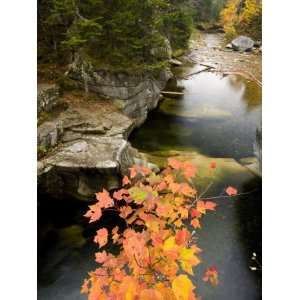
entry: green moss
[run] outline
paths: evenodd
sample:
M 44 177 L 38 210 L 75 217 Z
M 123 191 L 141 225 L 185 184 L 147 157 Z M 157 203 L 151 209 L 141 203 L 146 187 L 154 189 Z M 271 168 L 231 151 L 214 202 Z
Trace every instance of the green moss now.
M 46 148 L 42 146 L 38 146 L 37 149 L 37 153 L 38 159 L 40 159 L 46 155 L 47 154 L 47 150 Z

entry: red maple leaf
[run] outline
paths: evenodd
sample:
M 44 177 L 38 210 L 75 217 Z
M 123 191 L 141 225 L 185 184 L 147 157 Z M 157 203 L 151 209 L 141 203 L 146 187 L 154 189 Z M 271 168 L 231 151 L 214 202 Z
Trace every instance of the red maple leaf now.
M 94 238 L 94 242 L 99 244 L 100 247 L 102 247 L 107 244 L 108 238 L 108 230 L 105 228 L 103 228 L 97 231 L 97 235 Z
M 131 214 L 133 210 L 132 209 L 130 206 L 124 206 L 120 208 L 120 216 L 125 219 L 127 218 L 127 216 Z
M 100 263 L 104 263 L 107 260 L 108 256 L 106 252 L 107 251 L 101 251 L 103 252 L 99 252 L 95 253 L 95 258 L 96 256 L 95 260 L 96 262 L 102 264 Z
M 124 176 L 122 181 L 122 185 L 124 186 L 131 183 L 131 182 L 128 177 L 129 176 Z
M 215 210 L 215 209 L 217 205 L 216 203 L 211 201 L 207 201 L 206 203 L 205 201 L 205 206 L 206 210 Z
M 184 162 L 183 165 L 183 170 L 184 176 L 187 178 L 185 179 L 189 179 L 195 176 L 197 172 L 197 168 L 192 164 L 189 162 Z
M 207 268 L 204 275 L 202 279 L 204 282 L 208 282 L 208 281 L 214 286 L 216 286 L 218 283 L 218 271 L 216 267 L 214 266 Z
M 110 196 L 108 192 L 104 189 L 103 188 L 103 192 L 96 193 L 96 198 L 98 201 L 100 207 L 103 208 L 108 208 L 114 206 L 114 202 L 112 198 Z
M 90 218 L 89 223 L 95 222 L 96 221 L 100 219 L 102 215 L 101 207 L 100 207 L 98 203 L 97 204 L 89 206 L 90 210 L 88 210 L 84 216 L 88 218 Z
M 190 238 L 190 234 L 188 230 L 184 229 L 179 230 L 176 234 L 175 239 L 175 240 L 178 245 L 186 245 Z
M 130 194 L 127 192 L 129 191 L 125 189 L 121 189 L 118 191 L 114 192 L 113 196 L 116 200 L 120 200 L 119 201 L 123 199 L 123 195 L 125 194 L 126 195 Z
M 173 169 L 177 170 L 181 168 L 182 164 L 181 162 L 173 158 L 169 158 L 168 161 L 168 165 L 172 167 Z
M 236 189 L 233 187 L 229 186 L 228 188 L 227 186 L 226 192 L 229 196 L 233 196 L 237 195 L 237 189 Z
M 201 228 L 201 227 L 200 223 L 198 219 L 194 218 L 193 220 L 192 218 L 191 225 L 195 228 Z
M 131 167 L 133 168 L 129 168 L 130 172 L 130 178 L 132 179 L 137 175 L 137 171 L 135 166 Z

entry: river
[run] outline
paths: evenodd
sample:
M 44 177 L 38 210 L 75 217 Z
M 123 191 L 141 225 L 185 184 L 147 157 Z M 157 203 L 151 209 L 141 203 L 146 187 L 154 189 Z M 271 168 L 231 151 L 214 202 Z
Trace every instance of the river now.
M 133 133 L 130 139 L 131 143 L 151 161 L 163 167 L 168 156 L 176 156 L 192 161 L 202 170 L 196 179 L 196 185 L 201 190 L 212 181 L 213 183 L 206 196 L 224 195 L 224 187 L 231 185 L 237 187 L 240 193 L 248 193 L 233 199 L 223 198 L 216 200 L 218 207 L 215 213 L 207 214 L 202 221 L 203 228 L 197 231 L 198 244 L 203 250 L 202 256 L 203 262 L 195 271 L 194 283 L 197 288 L 197 294 L 208 300 L 252 300 L 261 299 L 261 271 L 251 271 L 252 266 L 260 268 L 251 258 L 254 251 L 257 255 L 257 261 L 261 262 L 261 180 L 252 169 L 247 167 L 247 162 L 255 162 L 254 146 L 256 142 L 256 131 L 261 118 L 261 88 L 254 82 L 236 75 L 224 76 L 220 73 L 202 72 L 176 82 L 184 93 L 182 97 L 174 99 L 164 99 L 156 110 L 152 112 L 144 125 Z M 80 286 L 88 271 L 94 269 L 93 256 L 95 249 L 91 239 L 94 232 L 93 226 L 87 226 L 82 217 L 87 204 L 77 203 L 70 207 L 68 199 L 53 206 L 53 199 L 45 200 L 39 208 L 39 261 L 38 294 L 40 300 L 53 300 L 86 299 L 78 293 Z M 205 268 L 213 264 L 218 268 L 220 284 L 215 289 L 200 280 Z M 178 68 L 173 71 L 180 77 L 205 69 L 197 63 Z M 216 48 L 220 43 L 214 34 L 203 37 L 208 48 Z M 216 161 L 217 167 L 214 172 L 207 172 L 210 161 Z M 193 58 L 202 53 L 203 47 L 192 52 Z M 114 221 L 108 215 L 105 221 L 108 225 Z M 169 87 L 174 89 L 174 81 Z M 208 58 L 206 62 L 211 63 Z

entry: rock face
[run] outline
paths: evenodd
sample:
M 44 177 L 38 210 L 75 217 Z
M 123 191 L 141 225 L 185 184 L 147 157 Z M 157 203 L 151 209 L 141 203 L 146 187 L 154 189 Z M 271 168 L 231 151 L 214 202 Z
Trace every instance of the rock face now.
M 231 43 L 234 50 L 239 51 L 251 51 L 254 46 L 254 42 L 251 38 L 244 36 L 240 36 L 236 38 L 231 42 Z
M 146 120 L 148 112 L 156 107 L 159 101 L 160 96 L 160 92 L 165 86 L 172 75 L 170 71 L 163 71 L 155 78 L 148 74 L 133 75 L 122 73 L 115 74 L 102 70 L 97 70 L 89 63 L 83 61 L 78 57 L 75 61 L 70 70 L 68 76 L 79 83 L 85 90 L 94 92 L 102 96 L 106 96 L 114 100 L 115 104 L 128 116 L 135 119 L 136 125 L 141 125 Z
M 56 106 L 60 103 L 59 93 L 59 89 L 57 85 L 53 84 L 42 83 L 37 85 L 37 107 L 38 115 L 42 112 L 49 112 Z
M 258 161 L 258 164 L 260 173 L 261 175 L 262 169 L 262 124 L 260 121 L 260 123 L 256 130 L 256 141 L 254 147 L 254 152 L 256 157 Z
M 135 163 L 130 151 L 130 146 L 127 140 L 128 136 L 134 127 L 134 121 L 118 111 L 113 109 L 113 106 L 103 107 L 103 103 L 91 103 L 85 104 L 70 105 L 69 108 L 53 120 L 42 124 L 38 129 L 38 142 L 40 146 L 45 145 L 50 151 L 38 162 L 38 187 L 40 192 L 50 194 L 55 197 L 62 197 L 71 196 L 79 199 L 93 197 L 94 193 L 104 187 L 108 189 L 117 188 L 120 182 L 120 175 L 125 173 L 130 165 Z M 56 145 L 56 148 L 49 148 Z

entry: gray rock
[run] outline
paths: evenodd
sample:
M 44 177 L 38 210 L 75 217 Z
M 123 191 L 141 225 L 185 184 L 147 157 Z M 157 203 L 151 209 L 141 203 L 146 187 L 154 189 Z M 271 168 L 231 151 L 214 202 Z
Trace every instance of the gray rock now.
M 43 83 L 37 85 L 37 107 L 38 115 L 42 112 L 49 112 L 55 107 L 60 104 L 59 91 L 59 90 L 58 86 L 54 84 L 49 84 Z
M 70 108 L 63 112 L 51 122 L 46 122 L 38 128 L 39 134 L 39 144 L 48 147 L 53 147 L 52 136 L 59 137 L 60 143 L 50 152 L 38 162 L 38 187 L 41 192 L 47 193 L 57 198 L 61 198 L 69 196 L 81 199 L 90 199 L 94 197 L 94 193 L 104 188 L 108 189 L 117 188 L 120 184 L 120 175 L 125 174 L 130 166 L 134 163 L 133 158 L 130 152 L 127 139 L 134 126 L 134 121 L 130 119 L 122 113 L 115 111 L 105 111 L 103 107 L 100 105 L 96 107 L 89 107 L 81 106 Z
M 167 82 L 172 76 L 172 74 L 169 70 L 163 71 L 155 78 L 150 74 L 132 74 L 120 73 L 114 74 L 110 72 L 102 70 L 98 70 L 92 66 L 92 64 L 82 59 L 78 54 L 67 75 L 72 79 L 77 81 L 79 85 L 87 90 L 112 99 L 119 109 L 120 109 L 128 116 L 135 119 L 137 125 L 141 125 L 146 120 L 148 112 L 156 107 L 158 103 L 160 95 L 160 91 L 164 88 Z
M 239 51 L 251 51 L 254 46 L 254 42 L 251 38 L 244 36 L 240 36 L 236 38 L 231 42 L 231 43 L 234 50 Z

